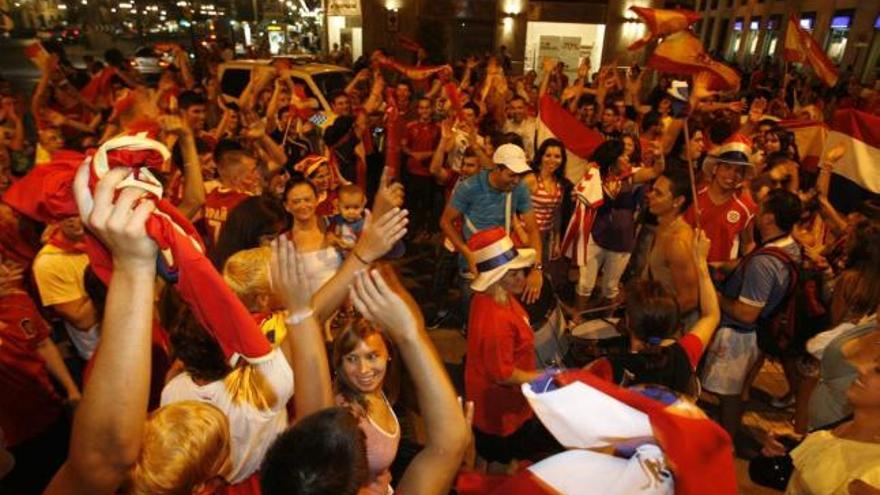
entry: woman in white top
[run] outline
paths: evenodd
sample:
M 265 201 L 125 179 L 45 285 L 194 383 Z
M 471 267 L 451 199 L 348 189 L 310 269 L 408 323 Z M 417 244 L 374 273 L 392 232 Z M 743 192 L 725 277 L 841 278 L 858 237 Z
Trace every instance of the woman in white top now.
M 342 255 L 333 247 L 328 245 L 326 233 L 326 220 L 316 214 L 318 202 L 318 196 L 316 190 L 312 184 L 301 178 L 294 178 L 289 181 L 285 189 L 284 197 L 284 207 L 294 220 L 289 236 L 297 248 L 297 253 L 304 269 L 309 288 L 309 293 L 313 294 L 335 274 L 342 262 Z

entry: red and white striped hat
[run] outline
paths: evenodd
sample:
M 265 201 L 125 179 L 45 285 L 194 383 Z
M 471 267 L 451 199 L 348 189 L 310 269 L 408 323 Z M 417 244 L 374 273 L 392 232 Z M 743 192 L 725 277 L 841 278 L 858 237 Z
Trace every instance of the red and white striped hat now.
M 517 249 L 511 239 L 503 228 L 499 226 L 477 232 L 468 240 L 468 248 L 475 254 L 479 275 L 471 284 L 472 289 L 479 292 L 484 291 L 504 276 L 509 270 L 528 267 L 535 263 L 536 251 L 530 248 Z

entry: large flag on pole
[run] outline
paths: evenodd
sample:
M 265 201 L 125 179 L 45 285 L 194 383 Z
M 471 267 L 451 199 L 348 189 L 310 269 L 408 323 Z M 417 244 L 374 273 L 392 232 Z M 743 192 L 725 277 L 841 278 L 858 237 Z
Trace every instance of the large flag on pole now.
M 809 32 L 800 26 L 796 17 L 792 14 L 789 18 L 783 49 L 783 57 L 784 61 L 809 64 L 819 79 L 829 87 L 835 86 L 839 77 L 838 70 Z
M 845 148 L 844 156 L 835 164 L 829 191 L 830 200 L 840 211 L 846 213 L 853 210 L 859 203 L 867 199 L 880 197 L 880 143 L 880 116 L 846 108 L 835 113 L 825 146 L 825 151 L 842 144 Z
M 715 60 L 706 53 L 702 43 L 693 33 L 686 31 L 681 31 L 666 37 L 657 47 L 646 65 L 661 72 L 692 75 L 706 71 L 712 75 L 710 89 L 721 90 L 737 90 L 740 85 L 740 76 L 735 70 L 724 64 Z
M 690 25 L 698 21 L 701 17 L 698 13 L 687 10 L 680 10 L 654 9 L 635 6 L 631 6 L 630 9 L 644 20 L 647 30 L 645 35 L 640 39 L 628 46 L 629 51 L 636 50 L 646 45 L 654 40 L 688 29 Z
M 536 142 L 539 146 L 545 139 L 554 137 L 562 141 L 565 146 L 567 154 L 567 162 L 564 174 L 572 183 L 577 184 L 586 172 L 588 160 L 592 153 L 604 140 L 603 136 L 598 132 L 587 127 L 583 124 L 549 95 L 545 95 L 540 99 Z

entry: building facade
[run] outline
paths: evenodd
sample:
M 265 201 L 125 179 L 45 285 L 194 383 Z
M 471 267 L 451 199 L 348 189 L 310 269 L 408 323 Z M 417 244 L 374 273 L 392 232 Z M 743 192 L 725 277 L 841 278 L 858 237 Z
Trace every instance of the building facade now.
M 442 44 L 442 56 L 448 60 L 457 60 L 472 54 L 495 53 L 503 46 L 511 58 L 514 74 L 534 69 L 539 71 L 543 58 L 552 57 L 565 62 L 568 72 L 574 74 L 581 59 L 588 59 L 594 72 L 604 63 L 616 60 L 619 65 L 626 65 L 644 59 L 644 51 L 630 53 L 625 47 L 643 35 L 645 27 L 628 9 L 632 5 L 647 7 L 661 7 L 664 2 L 652 0 L 555 0 L 551 1 L 529 0 L 362 0 L 363 46 L 366 51 L 381 47 L 401 56 L 407 56 L 399 47 L 399 35 L 416 39 L 427 45 L 438 38 Z
M 863 83 L 877 80 L 880 60 L 880 2 L 859 0 L 699 0 L 695 8 L 704 17 L 696 27 L 707 49 L 721 58 L 746 66 L 753 66 L 765 60 L 781 60 L 781 52 L 789 15 L 794 15 L 803 27 L 812 32 L 831 59 L 846 73 L 855 74 Z

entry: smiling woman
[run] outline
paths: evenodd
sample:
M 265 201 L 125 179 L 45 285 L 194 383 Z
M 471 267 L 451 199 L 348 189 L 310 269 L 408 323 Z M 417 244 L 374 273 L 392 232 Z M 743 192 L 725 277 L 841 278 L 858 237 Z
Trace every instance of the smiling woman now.
M 358 420 L 361 429 L 365 435 L 370 477 L 369 494 L 386 494 L 391 482 L 390 466 L 396 456 L 401 433 L 399 423 L 391 405 L 396 397 L 398 378 L 392 357 L 394 349 L 387 337 L 365 320 L 359 319 L 350 323 L 337 337 L 334 344 L 332 366 L 335 373 L 335 388 L 337 404 L 350 410 Z

